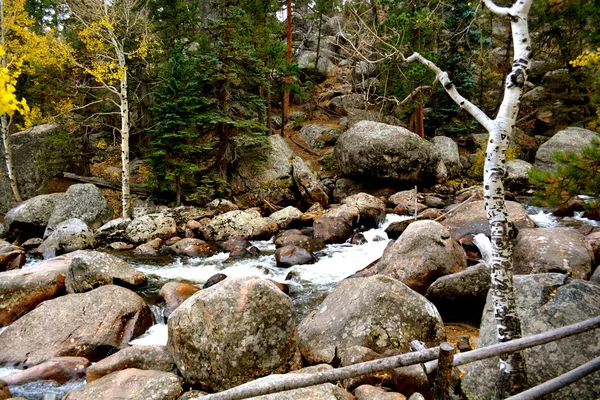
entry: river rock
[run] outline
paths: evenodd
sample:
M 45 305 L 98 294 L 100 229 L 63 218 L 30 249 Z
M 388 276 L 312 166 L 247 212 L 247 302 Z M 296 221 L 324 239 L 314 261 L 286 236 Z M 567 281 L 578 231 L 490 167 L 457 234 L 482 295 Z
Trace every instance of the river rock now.
M 72 294 L 46 301 L 10 325 L 7 329 L 0 333 L 0 364 L 31 367 L 58 356 L 79 356 L 94 361 L 102 359 L 109 353 L 126 346 L 129 341 L 143 333 L 153 324 L 152 312 L 142 298 L 130 290 L 115 285 L 107 285 L 82 294 Z
M 257 278 L 232 278 L 227 279 L 216 285 L 195 294 L 187 300 L 171 314 L 168 321 L 169 333 L 168 346 L 174 357 L 177 367 L 188 383 L 197 385 L 210 391 L 220 391 L 272 373 L 279 373 L 299 368 L 301 363 L 296 341 L 295 312 L 290 298 L 268 280 Z
M 22 247 L 11 245 L 10 246 L 0 247 L 0 272 L 17 269 L 22 268 L 20 267 L 26 263 L 25 251 Z
M 134 251 L 135 254 L 140 255 L 155 256 L 159 254 L 159 251 L 162 247 L 164 243 L 163 239 L 159 238 L 155 238 L 143 244 L 136 247 Z M 181 239 L 177 238 L 176 242 Z M 169 239 L 172 240 L 177 237 Z
M 145 274 L 137 270 L 127 262 L 116 256 L 105 253 L 90 251 L 76 251 L 73 254 L 65 282 L 67 293 L 83 293 L 104 285 L 117 285 L 129 287 L 137 287 L 146 284 L 146 278 Z
M 344 204 L 330 209 L 320 217 L 315 220 L 313 224 L 314 232 L 314 238 L 322 241 L 326 243 L 342 243 L 352 236 L 354 227 L 358 221 L 360 216 L 360 212 L 358 208 L 354 206 Z
M 535 168 L 544 171 L 552 172 L 556 170 L 557 164 L 554 159 L 554 155 L 557 151 L 564 152 L 573 152 L 580 154 L 584 148 L 590 145 L 593 139 L 598 139 L 598 135 L 592 131 L 587 129 L 575 127 L 569 127 L 558 132 L 538 148 L 535 157 Z
M 77 380 L 85 377 L 87 368 L 91 365 L 90 361 L 83 357 L 56 357 L 40 364 L 16 373 L 6 376 L 2 378 L 7 384 L 13 386 L 41 380 L 51 380 L 60 384 L 64 384 L 71 380 Z
M 4 223 L 11 233 L 12 236 L 17 236 L 27 238 L 38 237 L 42 236 L 50 218 L 58 201 L 64 197 L 66 193 L 53 193 L 55 194 L 40 195 L 24 201 L 7 212 L 4 219 Z
M 180 306 L 184 301 L 200 290 L 201 289 L 189 283 L 179 282 L 166 282 L 161 288 L 159 294 L 164 300 L 166 304 L 163 314 L 165 318 L 168 318 L 176 308 Z
M 312 264 L 317 261 L 316 257 L 309 251 L 303 248 L 296 246 L 291 245 L 287 245 L 276 249 L 275 256 L 276 261 L 276 265 L 281 268 L 288 268 L 297 265 Z
M 86 374 L 86 379 L 88 384 L 104 376 L 112 373 L 130 368 L 135 368 L 143 370 L 148 370 L 169 372 L 177 375 L 177 369 L 174 363 L 173 358 L 166 346 L 158 345 L 148 345 L 146 346 L 134 346 L 125 348 L 99 361 L 87 369 Z
M 430 140 L 434 149 L 439 153 L 448 173 L 448 179 L 456 178 L 460 176 L 462 170 L 462 166 L 458 149 L 458 146 L 455 141 L 448 137 L 444 136 L 436 136 Z
M 326 206 L 329 202 L 329 197 L 326 190 L 318 179 L 316 175 L 300 157 L 295 157 L 293 161 L 293 175 L 294 181 L 305 203 L 309 205 L 317 203 L 321 204 L 322 206 Z
M 346 175 L 366 179 L 387 179 L 399 182 L 411 182 L 434 181 L 437 175 L 437 168 L 440 161 L 439 154 L 432 151 L 430 143 L 404 128 L 370 121 L 361 121 L 339 137 L 334 149 L 334 158 L 341 172 Z
M 278 248 L 290 245 L 300 247 L 311 252 L 315 252 L 321 250 L 325 248 L 324 242 L 317 239 L 312 238 L 303 234 L 302 231 L 295 229 L 291 229 L 283 232 L 275 238 L 274 242 L 277 248 Z
M 202 239 L 189 238 L 178 240 L 176 243 L 169 247 L 168 251 L 173 254 L 178 255 L 182 255 L 192 257 L 209 257 L 219 253 L 220 249 L 217 245 L 200 240 Z
M 451 213 L 442 223 L 450 232 L 453 238 L 472 237 L 480 233 L 482 233 L 489 237 L 490 233 L 488 220 L 485 212 L 483 200 L 474 200 L 466 204 L 456 211 Z M 519 203 L 511 201 L 506 201 L 506 205 L 508 210 L 509 218 L 515 225 L 517 229 L 536 228 L 535 224 L 528 215 L 524 207 Z
M 291 226 L 300 221 L 300 217 L 302 216 L 302 212 L 295 207 L 289 206 L 283 209 L 272 213 L 269 218 L 276 222 L 280 230 L 288 229 Z
M 395 350 L 399 352 L 410 352 L 409 342 L 413 340 L 421 340 L 429 346 L 435 346 L 445 339 L 445 330 L 441 317 L 434 305 L 402 283 L 390 277 L 378 275 L 366 278 L 347 279 L 341 282 L 330 295 L 326 297 L 319 307 L 305 318 L 298 327 L 299 345 L 303 358 L 308 364 L 331 363 L 339 352 L 353 346 L 364 346 L 380 354 L 388 350 Z
M 357 194 L 349 196 L 342 200 L 342 204 L 353 206 L 359 209 L 360 218 L 358 222 L 363 228 L 365 230 L 378 227 L 381 222 L 385 219 L 385 203 L 381 199 L 366 193 L 361 192 Z
M 261 216 L 259 210 L 254 208 L 246 210 L 235 210 L 219 215 L 215 217 L 201 228 L 201 231 L 206 240 L 213 242 L 225 241 L 231 237 L 238 236 L 244 237 L 250 240 L 259 239 L 269 239 L 278 231 L 279 227 L 275 221 Z
M 255 155 L 248 155 L 240 160 L 237 170 L 233 173 L 231 181 L 232 193 L 241 204 L 246 207 L 264 207 L 267 202 L 275 206 L 285 206 L 295 203 L 296 197 L 293 187 L 294 185 L 291 162 L 295 155 L 285 140 L 279 135 L 272 135 L 268 137 L 270 144 L 270 149 L 262 152 L 265 156 L 264 160 L 258 162 Z
M 301 129 L 299 133 L 299 138 L 305 141 L 307 145 L 314 149 L 321 149 L 327 146 L 334 145 L 337 139 L 342 133 L 341 129 L 314 124 L 306 124 Z
M 158 237 L 163 239 L 167 239 L 176 235 L 177 233 L 177 228 L 175 219 L 173 217 L 160 213 L 162 214 L 151 214 L 142 216 L 134 219 L 127 225 L 126 232 L 127 240 L 133 243 L 142 243 Z
M 529 178 L 528 174 L 532 167 L 532 165 L 526 161 L 518 159 L 513 160 L 506 161 L 506 174 L 505 183 L 508 189 L 512 191 L 519 191 L 527 188 L 530 186 L 529 182 Z
M 405 396 L 401 394 L 388 391 L 380 387 L 369 385 L 362 385 L 355 389 L 354 393 L 357 400 L 406 400 Z
M 72 254 L 43 261 L 26 269 L 14 270 L 0 273 L 0 327 L 7 326 L 21 317 L 44 301 L 65 294 L 65 281 L 71 261 Z
M 93 233 L 85 222 L 77 218 L 73 218 L 61 222 L 55 225 L 52 232 L 37 249 L 46 258 L 51 258 L 58 254 L 66 253 L 95 247 L 95 237 Z
M 117 218 L 108 222 L 99 228 L 95 231 L 96 239 L 100 242 L 105 243 L 109 243 L 123 241 L 127 241 L 128 239 L 126 232 L 128 226 L 132 220 L 129 218 Z
M 594 283 L 570 278 L 562 274 L 537 274 L 533 275 L 514 276 L 516 295 L 517 312 L 520 318 L 524 337 L 544 332 L 595 317 L 600 316 L 600 286 Z M 600 336 L 593 330 L 523 351 L 527 365 L 528 382 L 530 387 L 538 385 L 584 364 L 596 358 L 600 352 Z M 498 357 L 468 364 L 467 372 L 462 381 L 463 390 L 469 399 L 494 398 L 499 374 Z M 600 372 L 596 372 L 562 389 L 544 397 L 548 399 L 595 399 L 600 391 Z M 485 347 L 497 343 L 496 334 L 496 326 L 490 295 L 488 297 L 483 316 L 477 348 Z
M 0 379 L 0 400 L 13 399 L 13 398 L 9 390 L 8 385 L 4 381 Z M 17 399 L 20 400 L 22 399 Z
M 64 400 L 119 400 L 123 399 L 134 400 L 175 400 L 180 396 L 183 391 L 181 379 L 173 373 L 167 372 L 131 368 L 118 371 L 98 379 L 91 383 L 70 391 L 64 398 Z
M 462 271 L 449 275 L 443 276 L 434 281 L 425 293 L 425 297 L 435 305 L 442 316 L 445 322 L 468 322 L 478 326 L 480 322 L 488 291 L 491 284 L 490 268 L 483 262 Z
M 48 237 L 58 224 L 69 219 L 76 218 L 82 221 L 93 229 L 97 229 L 110 220 L 113 214 L 113 210 L 102 193 L 99 188 L 92 184 L 74 184 L 67 189 L 64 196 L 59 198 L 48 221 L 45 236 Z
M 591 275 L 594 258 L 593 252 L 584 235 L 569 227 L 525 229 L 519 231 L 513 253 L 513 270 L 515 274 L 534 274 L 550 272 L 570 273 L 576 279 L 588 279 Z
M 426 289 L 439 277 L 455 273 L 464 270 L 467 266 L 466 256 L 460 245 L 450 235 L 447 229 L 437 222 L 426 220 L 411 223 L 405 230 L 396 242 L 386 248 L 380 260 L 376 265 L 377 273 L 389 276 L 399 280 L 414 290 L 420 293 L 425 293 Z

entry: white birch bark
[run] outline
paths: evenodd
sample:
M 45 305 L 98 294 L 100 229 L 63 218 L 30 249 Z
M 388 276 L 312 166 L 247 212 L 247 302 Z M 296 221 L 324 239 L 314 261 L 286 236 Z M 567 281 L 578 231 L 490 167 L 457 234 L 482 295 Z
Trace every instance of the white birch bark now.
M 9 128 L 10 126 L 10 120 L 6 113 L 1 116 L 1 126 L 3 147 L 4 149 L 5 163 L 7 170 L 7 174 L 14 199 L 18 203 L 22 202 L 22 199 L 15 175 L 13 166 L 12 153 L 12 148 L 10 142 Z
M 406 62 L 419 62 L 431 69 L 452 99 L 484 126 L 489 133 L 489 138 L 484 169 L 484 194 L 485 206 L 491 232 L 492 253 L 491 258 L 491 291 L 497 330 L 498 342 L 505 342 L 521 337 L 521 324 L 517 314 L 513 282 L 512 259 L 516 229 L 509 219 L 504 197 L 505 193 L 503 182 L 505 171 L 506 152 L 519 110 L 520 101 L 532 56 L 527 18 L 533 0 L 518 0 L 510 7 L 500 7 L 494 4 L 492 0 L 482 0 L 493 13 L 510 18 L 514 53 L 512 69 L 505 82 L 504 96 L 496 119 L 491 119 L 481 110 L 458 93 L 448 75 L 433 63 L 416 53 L 405 59 Z M 525 361 L 520 351 L 500 358 L 500 379 L 497 396 L 501 398 L 522 391 L 527 385 Z
M 121 150 L 122 172 L 122 215 L 125 219 L 131 216 L 130 171 L 129 148 L 129 106 L 127 94 L 128 89 L 127 80 L 127 71 L 123 65 L 123 71 L 120 86 L 120 102 L 121 124 Z

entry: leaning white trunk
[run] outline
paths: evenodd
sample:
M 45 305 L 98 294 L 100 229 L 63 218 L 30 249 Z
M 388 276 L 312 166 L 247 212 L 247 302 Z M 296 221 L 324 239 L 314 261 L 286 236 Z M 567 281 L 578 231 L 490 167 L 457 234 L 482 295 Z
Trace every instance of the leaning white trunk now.
M 127 72 L 124 67 L 120 85 L 120 103 L 121 125 L 121 141 L 122 175 L 122 216 L 126 218 L 131 216 L 130 174 L 129 149 L 129 109 L 127 93 Z
M 18 203 L 22 202 L 22 198 L 19 189 L 13 167 L 12 150 L 10 142 L 9 128 L 10 124 L 9 122 L 9 118 L 6 113 L 1 115 L 1 125 L 2 137 L 5 159 L 5 163 L 8 177 L 13 196 L 16 202 Z

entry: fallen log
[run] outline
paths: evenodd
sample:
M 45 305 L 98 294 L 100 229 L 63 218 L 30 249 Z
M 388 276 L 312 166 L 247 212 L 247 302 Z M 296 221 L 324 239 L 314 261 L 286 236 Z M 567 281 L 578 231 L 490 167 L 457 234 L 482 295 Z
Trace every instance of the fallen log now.
M 63 172 L 63 176 L 68 179 L 73 180 L 79 182 L 87 183 L 91 183 L 97 186 L 103 187 L 118 191 L 122 190 L 121 184 L 111 182 L 103 178 L 97 177 L 86 176 L 82 176 L 67 172 Z M 149 196 L 151 192 L 147 190 L 138 185 L 131 185 L 130 193 L 140 194 L 138 195 Z

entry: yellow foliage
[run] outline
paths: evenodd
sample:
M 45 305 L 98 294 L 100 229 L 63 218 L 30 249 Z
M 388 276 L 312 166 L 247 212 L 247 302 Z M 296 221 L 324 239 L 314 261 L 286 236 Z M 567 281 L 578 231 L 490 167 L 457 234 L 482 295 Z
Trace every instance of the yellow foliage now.
M 581 67 L 590 66 L 595 67 L 600 69 L 600 46 L 595 52 L 585 51 L 574 60 L 570 61 L 570 64 L 577 67 L 577 66 Z
M 0 114 L 7 114 L 11 117 L 16 112 L 25 115 L 30 111 L 25 99 L 18 100 L 15 93 L 16 91 L 15 84 L 16 86 L 16 81 L 21 72 L 17 66 L 12 72 L 7 68 L 5 67 L 0 69 Z M 0 46 L 0 57 L 5 57 L 5 50 Z
M 45 121 L 42 115 L 42 113 L 39 107 L 32 107 L 30 112 L 23 115 L 23 124 L 16 124 L 16 127 L 20 130 L 24 130 L 40 124 L 44 123 Z

